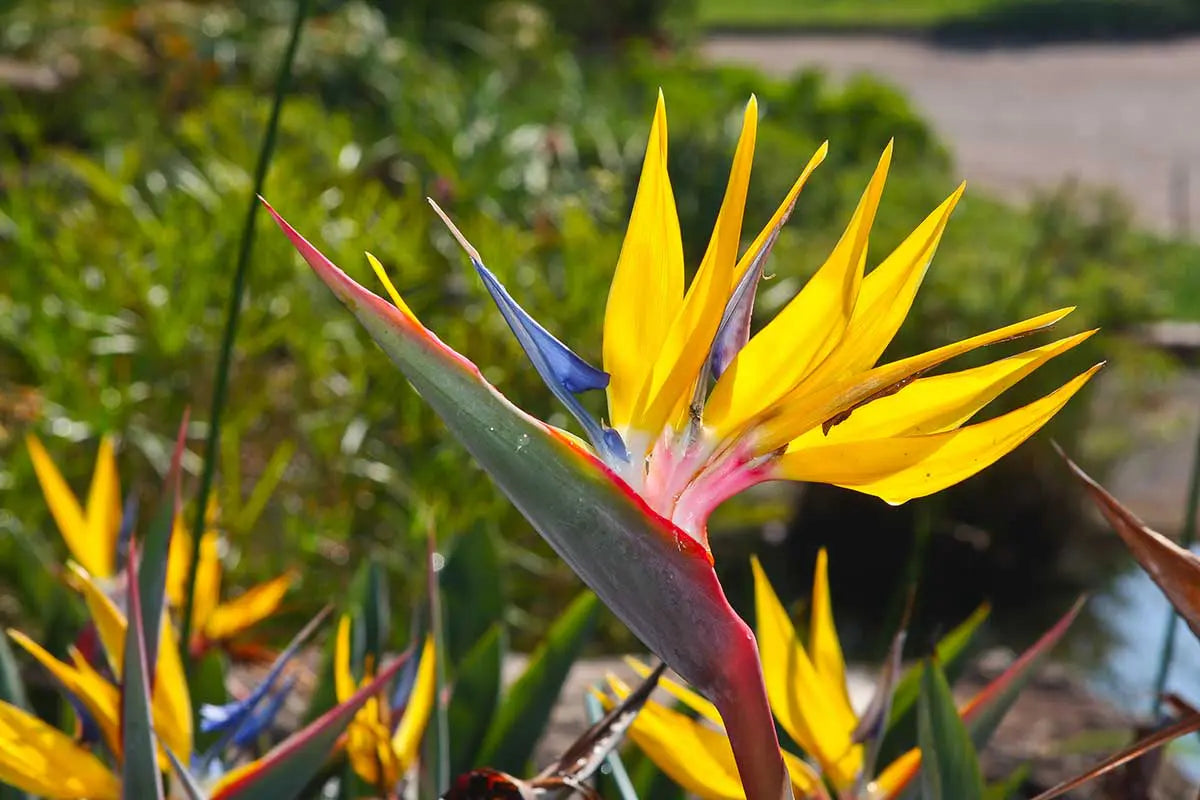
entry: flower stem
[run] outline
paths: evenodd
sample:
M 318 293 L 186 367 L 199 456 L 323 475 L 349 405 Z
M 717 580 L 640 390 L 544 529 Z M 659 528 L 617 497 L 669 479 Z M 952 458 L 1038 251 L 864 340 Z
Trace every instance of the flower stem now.
M 283 101 L 288 87 L 303 25 L 311 5 L 311 0 L 298 0 L 288 42 L 276 78 L 271 111 L 255 168 L 254 184 L 240 240 L 214 385 L 203 467 L 197 498 L 181 628 L 181 650 L 185 658 L 190 659 L 195 584 L 201 539 L 204 531 L 206 512 L 219 453 L 219 441 L 222 412 L 227 401 L 229 372 L 231 367 L 233 344 L 236 336 L 253 242 L 255 221 L 259 206 L 258 200 L 274 150 Z
M 793 800 L 792 785 L 781 756 L 773 718 L 768 699 L 754 635 L 739 618 L 742 635 L 738 640 L 725 642 L 727 659 L 724 678 L 717 686 L 708 687 L 707 693 L 721 715 L 733 752 L 747 800 Z

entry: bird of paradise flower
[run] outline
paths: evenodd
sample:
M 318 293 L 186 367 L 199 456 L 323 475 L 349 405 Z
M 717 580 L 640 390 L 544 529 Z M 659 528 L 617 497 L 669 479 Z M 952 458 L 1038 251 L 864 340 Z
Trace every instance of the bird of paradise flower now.
M 838 798 L 890 799 L 902 797 L 921 766 L 921 751 L 913 747 L 880 768 L 874 763 L 879 751 L 870 742 L 879 738 L 890 706 L 903 639 L 893 649 L 871 706 L 860 715 L 851 703 L 843 652 L 834 622 L 826 552 L 819 551 L 813 579 L 807 644 L 801 640 L 757 558 L 752 560 L 758 639 L 769 698 L 777 721 L 814 765 L 788 752 L 783 753 L 798 797 L 826 798 L 826 782 Z M 665 773 L 691 793 L 706 800 L 740 800 L 744 797 L 720 716 L 711 704 L 685 686 L 664 678 L 658 684 L 694 713 L 692 717 L 654 701 L 648 702 L 630 728 L 630 737 Z M 959 713 L 970 722 L 1059 640 L 1079 611 L 1078 604 L 1004 673 L 962 705 Z M 615 675 L 607 678 L 608 687 L 619 700 L 629 695 L 630 688 Z M 963 625 L 972 631 L 986 612 L 984 607 Z M 629 664 L 642 676 L 650 669 L 633 659 Z M 613 702 L 601 694 L 601 701 L 611 707 Z
M 984 422 L 966 424 L 997 396 L 1050 359 L 1076 346 L 1093 332 L 1083 332 L 977 368 L 928 377 L 924 374 L 961 354 L 1048 328 L 1072 311 L 1063 308 L 901 360 L 876 364 L 904 321 L 963 188 L 959 187 L 868 275 L 867 243 L 892 155 L 888 144 L 840 241 L 800 293 L 751 338 L 751 309 L 767 258 L 808 177 L 826 156 L 826 144 L 817 150 L 771 219 L 738 258 L 758 115 L 753 97 L 746 109 L 727 189 L 708 248 L 685 293 L 681 235 L 668 172 L 666 106 L 660 93 L 628 229 L 608 298 L 604 322 L 603 370 L 588 364 L 524 311 L 436 204 L 540 376 L 578 422 L 588 441 L 528 416 L 485 381 L 476 366 L 436 338 L 411 312 L 375 257 L 368 255 L 395 307 L 356 284 L 269 207 L 276 221 L 305 260 L 349 308 L 534 526 L 650 649 L 712 700 L 721 711 L 748 797 L 775 800 L 789 793 L 752 633 L 729 605 L 712 568 L 706 526 L 709 513 L 720 503 L 757 482 L 784 479 L 833 483 L 900 503 L 963 481 L 1012 450 L 1044 425 L 1100 367 L 1091 368 L 1039 400 Z M 608 393 L 608 421 L 593 418 L 575 395 L 600 388 Z
M 113 582 L 119 570 L 121 529 L 123 514 L 114 441 L 109 435 L 101 439 L 86 500 L 82 505 L 38 438 L 31 434 L 27 438 L 27 445 L 38 480 L 52 515 L 72 557 L 94 578 L 105 583 Z M 216 525 L 216 506 L 210 505 L 208 517 L 210 524 L 200 542 L 191 628 L 194 632 L 190 646 L 193 653 L 199 653 L 212 646 L 226 644 L 274 614 L 296 577 L 290 571 L 250 588 L 232 600 L 220 602 L 220 592 L 222 579 L 221 535 Z M 168 563 L 167 596 L 171 608 L 183 609 L 191 548 L 191 537 L 179 518 L 172 539 Z
M 394 722 L 394 738 L 389 728 L 388 741 L 397 745 L 395 762 L 411 766 L 433 704 L 432 642 L 427 642 L 418 662 L 404 656 L 344 692 L 339 684 L 338 706 L 275 749 L 258 758 L 246 758 L 262 733 L 271 728 L 295 682 L 295 676 L 284 677 L 286 666 L 324 620 L 328 608 L 307 624 L 280 654 L 255 689 L 225 705 L 203 705 L 200 709 L 201 730 L 217 738 L 205 752 L 195 752 L 191 701 L 173 626 L 164 618 L 149 705 L 154 728 L 160 738 L 159 767 L 166 772 L 172 759 L 189 762 L 199 788 L 212 800 L 234 800 L 244 795 L 257 781 L 308 746 L 300 742 L 335 733 L 338 725 L 350 727 L 338 740 L 354 760 L 355 725 L 361 725 L 366 706 L 378 703 L 376 695 L 397 676 L 388 718 Z M 55 800 L 117 800 L 123 797 L 120 765 L 125 759 L 121 729 L 122 668 L 128 627 L 127 617 L 102 588 L 80 566 L 72 564 L 70 583 L 83 597 L 104 652 L 94 660 L 71 647 L 68 663 L 57 659 L 21 631 L 7 631 L 11 638 L 45 667 L 98 730 L 99 743 L 72 737 L 15 705 L 0 701 L 0 782 Z M 96 744 L 102 744 L 118 767 L 114 769 L 100 755 Z
M 114 800 L 121 797 L 121 778 L 92 749 L 18 707 L 0 701 L 0 780 L 47 798 Z M 97 726 L 102 743 L 119 764 L 123 757 L 120 703 L 122 668 L 128 623 L 125 614 L 89 573 L 77 564 L 69 564 L 69 582 L 82 595 L 104 652 L 94 661 L 72 646 L 68 661 L 60 661 L 23 632 L 10 629 L 7 634 L 45 668 Z M 168 768 L 166 750 L 181 757 L 192 757 L 194 744 L 193 707 L 173 625 L 164 618 L 151 699 L 152 720 L 161 741 L 160 767 Z M 271 697 L 247 731 L 261 730 L 273 719 L 282 702 Z M 209 786 L 217 797 L 226 783 L 218 771 Z M 277 690 L 276 697 L 286 696 L 286 688 Z
M 434 644 L 432 636 L 427 636 L 414 667 L 400 677 L 396 697 L 404 699 L 405 704 L 397 704 L 385 698 L 371 698 L 362 707 L 348 726 L 345 747 L 350 764 L 355 773 L 370 786 L 378 788 L 382 797 L 392 797 L 402 779 L 417 762 L 422 737 L 433 706 L 436 684 Z M 342 703 L 374 678 L 374 664 L 365 664 L 361 681 L 355 680 L 351 662 L 351 618 L 345 614 L 340 619 L 335 640 L 334 679 L 337 700 Z

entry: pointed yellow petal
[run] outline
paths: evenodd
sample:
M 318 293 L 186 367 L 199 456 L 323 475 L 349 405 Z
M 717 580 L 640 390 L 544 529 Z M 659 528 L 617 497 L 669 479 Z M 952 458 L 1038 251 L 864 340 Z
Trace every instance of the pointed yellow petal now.
M 423 646 L 416 679 L 411 697 L 391 741 L 391 747 L 399 762 L 399 770 L 404 773 L 416 762 L 425 728 L 434 704 L 436 688 L 436 655 L 433 638 L 427 637 Z
M 202 632 L 207 630 L 209 620 L 219 603 L 222 570 L 220 560 L 220 536 L 217 530 L 209 529 L 201 537 L 194 589 L 192 624 L 193 631 Z
M 390 279 L 385 269 L 375 256 L 368 252 L 366 256 L 370 265 L 392 300 L 395 306 L 407 317 L 413 322 L 419 325 L 419 321 L 402 298 Z
M 793 441 L 789 451 L 838 442 L 944 432 L 959 427 L 1002 393 L 1052 358 L 1065 352 L 1092 336 L 1096 331 L 1092 329 L 993 363 L 970 369 L 916 380 L 892 395 L 877 399 L 854 411 L 849 418 L 833 427 L 827 435 L 817 427 Z
M 914 356 L 887 364 L 822 385 L 802 386 L 778 404 L 759 427 L 755 447 L 760 453 L 769 453 L 787 444 L 817 426 L 849 418 L 855 410 L 874 400 L 896 391 L 923 373 L 953 358 L 984 346 L 1021 337 L 1049 327 L 1074 310 L 1069 307 L 1047 313 Z
M 821 548 L 817 556 L 812 593 L 809 640 L 809 650 L 815 670 L 825 685 L 828 692 L 841 698 L 846 708 L 851 707 L 846 681 L 844 659 L 833 618 L 828 575 L 828 557 L 825 549 Z
M 51 513 L 72 556 L 90 572 L 99 577 L 108 577 L 111 573 L 111 554 L 105 555 L 103 542 L 97 541 L 78 501 L 40 441 L 30 433 L 25 439 L 35 470 L 36 475 Z
M 773 320 L 747 343 L 718 381 L 705 408 L 705 423 L 715 429 L 719 438 L 725 438 L 783 397 L 804 380 L 841 341 L 853 314 L 864 270 L 868 240 L 890 163 L 892 147 L 889 142 L 846 230 L 827 260 L 800 292 Z
M 776 462 L 779 478 L 830 483 L 877 496 L 892 504 L 927 495 L 962 481 L 988 466 L 1018 446 L 1045 424 L 1098 369 L 1098 364 L 1038 401 L 994 419 L 947 432 L 846 442 L 789 451 Z
M 93 671 L 84 671 L 60 661 L 52 656 L 42 647 L 19 631 L 9 629 L 8 633 L 11 639 L 24 649 L 55 677 L 65 690 L 75 695 L 96 720 L 107 745 L 113 753 L 122 753 L 119 729 L 119 693 L 117 688 Z
M 773 232 L 782 225 L 782 220 L 790 214 L 800 192 L 815 169 L 821 164 L 828 154 L 828 142 L 824 142 L 813 155 L 769 221 L 758 234 L 737 264 L 731 283 L 736 285 L 762 249 Z
M 172 608 L 181 609 L 185 605 L 192 539 L 183 521 L 182 515 L 176 515 L 173 525 L 173 530 L 169 546 L 166 585 L 166 591 L 168 602 Z
M 157 660 L 152 701 L 152 709 L 155 727 L 165 746 L 177 754 L 191 754 L 194 746 L 193 713 L 186 673 L 182 662 L 179 636 L 168 618 L 164 615 Z
M 78 565 L 69 562 L 68 566 L 71 585 L 82 595 L 113 674 L 119 681 L 123 665 L 124 642 L 127 624 L 125 616 L 106 593 L 99 587 L 89 573 Z
M 118 475 L 113 438 L 105 434 L 101 439 L 85 509 L 85 514 L 96 542 L 98 563 L 107 570 L 97 577 L 109 577 L 115 569 L 115 557 L 122 512 Z
M 334 661 L 335 694 L 339 703 L 344 702 L 355 693 L 357 686 L 351 670 L 351 650 L 350 646 L 351 620 L 349 614 L 344 614 L 340 617 L 336 635 Z
M 862 762 L 862 746 L 852 744 L 851 736 L 858 721 L 843 692 L 831 693 L 801 645 L 786 611 L 773 590 L 757 558 L 752 561 L 755 587 L 756 630 L 768 696 L 777 720 L 797 743 L 821 764 L 823 770 L 838 788 L 847 788 L 856 780 Z
M 639 395 L 682 302 L 684 272 L 682 243 L 675 203 L 667 170 L 667 124 L 664 100 L 660 92 L 629 224 L 608 296 L 603 335 L 603 366 L 612 377 L 607 390 L 611 425 L 620 430 L 628 430 Z
M 809 378 L 814 381 L 830 380 L 867 369 L 873 366 L 896 334 L 908 313 L 937 248 L 948 221 L 965 188 L 964 182 L 908 236 L 882 263 L 865 277 L 848 330 L 837 348 Z
M 724 733 L 652 701 L 648 701 L 636 717 L 629 731 L 629 736 L 661 770 L 690 794 L 708 800 L 741 800 L 745 797 L 728 740 Z M 630 691 L 628 686 L 610 675 L 609 686 L 619 698 L 624 699 Z
M 632 428 L 657 436 L 669 422 L 680 430 L 685 420 L 693 387 L 705 361 L 732 289 L 733 273 L 737 259 L 745 205 L 752 165 L 757 128 L 757 100 L 752 96 L 746 108 L 725 194 L 708 248 L 684 299 L 682 307 L 672 323 L 661 350 L 653 361 L 649 378 L 642 388 L 631 423 Z M 645 454 L 631 453 L 636 458 Z
M 86 797 L 90 800 L 119 800 L 122 791 L 118 779 L 99 759 L 73 741 L 71 737 L 16 707 L 0 701 L 0 781 L 42 797 L 58 800 L 75 800 Z
M 152 708 L 157 730 L 167 747 L 176 753 L 191 753 L 193 745 L 192 708 L 185 673 L 174 628 L 164 614 L 153 689 Z M 121 680 L 127 624 L 127 620 L 112 601 L 78 565 L 70 564 L 73 574 L 72 583 L 83 596 L 109 662 L 109 666 L 117 680 Z M 89 666 L 77 662 L 76 667 L 84 672 L 91 670 Z
M 293 573 L 289 572 L 251 588 L 235 599 L 217 606 L 209 616 L 204 629 L 205 637 L 212 641 L 220 641 L 232 638 L 270 616 L 278 609 L 294 578 Z

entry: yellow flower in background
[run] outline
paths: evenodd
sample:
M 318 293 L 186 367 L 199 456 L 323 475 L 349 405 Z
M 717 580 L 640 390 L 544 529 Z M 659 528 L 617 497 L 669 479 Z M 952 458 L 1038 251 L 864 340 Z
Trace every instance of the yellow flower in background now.
M 118 472 L 113 439 L 109 436 L 102 437 L 85 506 L 81 505 L 40 441 L 31 434 L 26 441 L 47 504 L 73 559 L 104 586 L 116 576 L 122 513 Z M 278 608 L 294 579 L 290 572 L 253 587 L 227 603 L 220 602 L 222 571 L 220 556 L 221 536 L 215 526 L 217 513 L 216 504 L 211 503 L 206 516 L 209 527 L 202 538 L 197 572 L 192 621 L 193 639 L 190 646 L 194 652 L 234 638 L 273 614 Z M 169 552 L 167 587 L 168 602 L 175 609 L 183 608 L 191 550 L 191 539 L 181 519 L 177 518 Z
M 843 655 L 832 617 L 826 555 L 823 549 L 818 556 L 814 579 L 807 647 L 802 643 L 757 559 L 753 560 L 757 622 L 756 631 L 770 705 L 779 724 L 818 767 L 816 771 L 796 755 L 783 753 L 798 797 L 824 797 L 820 774 L 839 792 L 849 791 L 862 782 L 871 798 L 897 798 L 913 776 L 920 761 L 919 750 L 910 750 L 873 776 L 861 776 L 864 764 L 863 746 L 852 739 L 860 720 L 850 702 Z M 630 730 L 631 739 L 668 775 L 690 792 L 708 800 L 740 800 L 744 797 L 720 716 L 712 704 L 687 688 L 665 678 L 659 684 L 697 715 L 693 718 L 655 702 L 648 702 Z M 608 685 L 620 699 L 628 694 L 628 686 L 611 676 Z M 638 673 L 649 673 L 645 665 L 633 664 Z
M 120 780 L 98 758 L 58 730 L 14 706 L 0 702 L 0 780 L 46 797 L 100 800 L 120 798 Z M 68 582 L 82 595 L 99 638 L 110 679 L 74 646 L 68 650 L 69 661 L 60 661 L 21 631 L 10 629 L 7 635 L 45 668 L 67 692 L 75 698 L 95 723 L 106 747 L 119 762 L 122 757 L 120 682 L 122 674 L 127 618 L 86 569 L 69 562 Z M 162 746 L 186 759 L 194 751 L 193 710 L 174 627 L 164 617 L 155 671 L 151 707 L 152 720 Z M 170 767 L 164 753 L 160 753 L 160 766 L 165 770 Z
M 359 777 L 389 797 L 400 781 L 416 763 L 422 736 L 434 704 L 436 687 L 435 652 L 432 636 L 427 636 L 422 647 L 411 686 L 403 687 L 404 676 L 395 698 L 371 697 L 357 713 L 347 729 L 344 746 L 352 768 Z M 374 677 L 374 664 L 365 664 L 361 681 L 355 681 L 351 663 L 351 618 L 344 614 L 339 621 L 334 656 L 334 672 L 336 696 L 339 703 L 344 702 Z
M 86 503 L 82 507 L 38 438 L 31 434 L 26 437 L 26 443 L 47 504 L 72 558 L 97 579 L 106 580 L 115 576 L 116 558 L 122 513 L 119 482 L 113 438 L 107 435 L 101 438 Z
M 90 800 L 119 800 L 121 793 L 120 781 L 102 761 L 63 732 L 15 706 L 0 701 L 0 781 L 35 795 L 56 800 L 74 800 L 81 797 Z
M 63 732 L 14 705 L 0 701 L 0 781 L 43 797 L 67 800 L 116 800 L 123 797 L 120 768 L 125 759 L 122 732 L 122 681 L 128 618 L 85 568 L 69 562 L 68 582 L 83 598 L 100 644 L 97 652 L 84 654 L 78 646 L 68 649 L 68 661 L 60 661 L 24 633 L 10 629 L 7 635 L 46 669 L 74 702 L 81 719 L 89 719 L 113 762 L 112 766 Z M 270 755 L 244 760 L 245 748 L 273 723 L 295 679 L 281 680 L 280 676 L 300 643 L 295 641 L 279 656 L 262 682 L 244 697 L 221 706 L 201 706 L 204 731 L 220 733 L 215 748 L 202 755 L 194 751 L 193 708 L 176 633 L 168 618 L 164 615 L 153 670 L 150 708 L 152 724 L 159 743 L 158 762 L 163 773 L 171 769 L 167 751 L 184 764 L 200 763 L 204 772 L 197 777 L 212 798 L 221 797 L 264 767 Z M 243 763 L 231 772 L 221 755 L 228 749 Z
M 296 577 L 290 571 L 248 589 L 231 601 L 220 602 L 222 576 L 221 553 L 221 533 L 214 527 L 208 527 L 201 538 L 195 584 L 192 617 L 192 652 L 199 652 L 213 645 L 228 642 L 269 617 L 277 610 Z M 192 543 L 191 534 L 177 521 L 169 552 L 167 580 L 167 597 L 172 608 L 183 609 Z M 215 511 L 210 517 L 210 526 L 215 524 Z
M 110 752 L 121 754 L 119 685 L 122 673 L 127 622 L 125 614 L 90 574 L 78 565 L 70 563 L 68 581 L 83 597 L 103 650 L 103 658 L 115 682 L 102 674 L 83 653 L 73 647 L 68 652 L 70 663 L 60 661 L 22 632 L 10 629 L 9 636 L 52 674 L 67 691 L 74 695 L 95 720 Z M 177 754 L 191 754 L 193 745 L 193 712 L 185 674 L 174 627 L 164 618 L 153 686 L 152 713 L 156 730 L 164 745 Z

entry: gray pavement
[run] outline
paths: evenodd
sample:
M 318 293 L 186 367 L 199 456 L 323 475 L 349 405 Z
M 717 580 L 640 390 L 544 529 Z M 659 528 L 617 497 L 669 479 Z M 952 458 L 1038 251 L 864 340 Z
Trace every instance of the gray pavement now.
M 1159 232 L 1178 229 L 1171 213 L 1183 205 L 1171 200 L 1173 173 L 1189 172 L 1190 230 L 1200 233 L 1200 38 L 1148 44 L 1076 45 L 975 49 L 941 47 L 913 40 L 867 37 L 719 35 L 709 39 L 703 49 L 712 60 L 755 64 L 769 73 L 785 75 L 805 66 L 823 67 L 837 80 L 867 71 L 902 88 L 954 150 L 962 178 L 1018 201 L 1032 191 L 1074 177 L 1088 184 L 1116 186 L 1132 203 L 1141 223 Z

